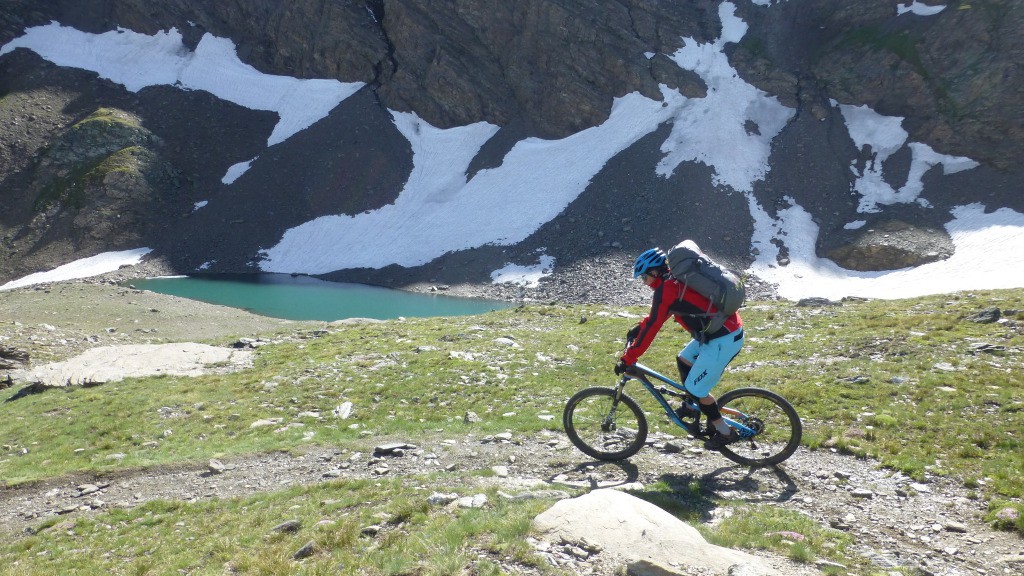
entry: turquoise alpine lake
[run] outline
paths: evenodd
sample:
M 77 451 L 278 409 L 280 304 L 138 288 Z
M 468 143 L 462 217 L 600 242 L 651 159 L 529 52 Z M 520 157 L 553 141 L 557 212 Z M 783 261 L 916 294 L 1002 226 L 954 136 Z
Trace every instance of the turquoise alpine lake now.
M 139 289 L 242 309 L 259 315 L 292 320 L 314 320 L 331 321 L 350 318 L 392 319 L 402 317 L 431 317 L 473 315 L 514 306 L 511 302 L 455 297 L 438 294 L 425 294 L 357 284 L 330 282 L 302 275 L 294 276 L 287 274 L 244 274 L 165 277 L 131 280 L 130 285 Z

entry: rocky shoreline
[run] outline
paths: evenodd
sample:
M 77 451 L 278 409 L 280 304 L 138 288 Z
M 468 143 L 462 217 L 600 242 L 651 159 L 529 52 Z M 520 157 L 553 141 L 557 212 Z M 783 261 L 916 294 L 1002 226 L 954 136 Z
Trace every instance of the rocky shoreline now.
M 389 272 L 367 283 L 384 287 L 420 293 L 443 293 L 451 296 L 497 300 L 520 303 L 597 304 L 620 306 L 648 306 L 650 302 L 650 290 L 631 277 L 633 258 L 624 254 L 605 258 L 581 260 L 563 269 L 555 269 L 532 285 L 526 286 L 514 283 L 464 282 L 449 284 L 430 281 L 409 281 L 405 272 Z M 83 280 L 89 282 L 129 284 L 136 279 L 181 274 L 161 259 L 145 260 L 138 265 L 123 267 L 119 270 Z M 773 286 L 752 275 L 747 280 L 747 301 L 779 300 L 778 294 Z

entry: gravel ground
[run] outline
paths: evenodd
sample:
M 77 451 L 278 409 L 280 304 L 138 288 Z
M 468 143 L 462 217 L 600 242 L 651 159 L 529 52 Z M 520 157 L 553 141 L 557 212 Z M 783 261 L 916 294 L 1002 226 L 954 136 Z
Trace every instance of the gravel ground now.
M 479 484 L 458 486 L 463 495 L 493 484 L 510 497 L 542 490 L 572 490 L 594 486 L 640 489 L 661 481 L 683 493 L 699 482 L 703 520 L 712 525 L 735 513 L 738 503 L 764 504 L 799 511 L 821 524 L 851 533 L 855 550 L 881 572 L 902 568 L 910 573 L 942 575 L 993 574 L 1019 574 L 1024 562 L 1020 537 L 991 530 L 979 517 L 981 503 L 971 500 L 964 487 L 938 477 L 921 484 L 880 469 L 873 463 L 826 451 L 800 451 L 779 468 L 748 470 L 700 448 L 696 442 L 680 438 L 660 437 L 631 460 L 619 463 L 596 463 L 574 449 L 563 436 L 551 434 L 512 436 L 505 439 L 472 436 L 407 439 L 372 438 L 378 444 L 408 444 L 402 455 L 373 456 L 373 450 L 310 447 L 300 455 L 277 453 L 172 468 L 132 470 L 101 477 L 83 476 L 59 479 L 0 491 L 0 526 L 13 538 L 44 518 L 58 515 L 69 518 L 115 508 L 130 508 L 154 499 L 196 501 L 241 496 L 337 478 L 365 478 L 478 469 L 489 466 L 503 467 L 507 472 L 488 478 L 474 477 Z M 617 563 L 598 554 L 579 559 L 547 549 L 552 561 L 579 574 L 615 574 Z M 753 551 L 776 564 L 782 561 L 785 574 L 815 574 L 815 567 L 789 563 L 766 553 Z M 432 488 L 446 494 L 452 489 L 441 484 Z M 713 505 L 711 499 L 722 499 L 729 504 Z M 520 567 L 508 566 L 514 574 Z

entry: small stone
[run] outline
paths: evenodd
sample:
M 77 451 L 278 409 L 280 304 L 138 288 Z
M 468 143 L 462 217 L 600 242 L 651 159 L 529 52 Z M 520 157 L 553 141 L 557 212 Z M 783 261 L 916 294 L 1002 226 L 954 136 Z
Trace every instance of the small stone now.
M 954 521 L 947 521 L 944 526 L 945 530 L 950 532 L 961 533 L 967 533 L 968 529 L 966 525 L 962 523 Z
M 277 525 L 272 528 L 270 532 L 291 533 L 296 533 L 300 530 L 301 526 L 301 522 L 297 520 L 288 520 Z
M 412 450 L 416 448 L 416 446 L 408 443 L 391 443 L 378 446 L 374 449 L 373 456 L 381 456 L 385 455 L 402 456 L 405 454 L 405 450 Z
M 483 494 L 479 494 L 469 497 L 463 497 L 459 499 L 459 507 L 464 508 L 481 508 L 485 506 L 487 502 L 487 497 Z
M 664 450 L 666 453 L 675 454 L 682 453 L 684 449 L 683 446 L 675 442 L 666 442 L 664 446 Z
M 430 505 L 446 505 L 457 500 L 460 496 L 456 493 L 447 494 L 441 493 L 432 493 L 427 500 Z
M 571 546 L 566 550 L 570 555 L 576 558 L 584 560 L 589 558 L 590 554 L 585 550 L 579 547 L 575 546 Z
M 87 495 L 92 494 L 99 491 L 100 489 L 99 487 L 93 484 L 85 484 L 78 487 L 79 492 L 79 496 L 83 496 Z
M 256 428 L 274 426 L 280 423 L 282 419 L 260 419 L 250 424 L 250 428 Z
M 869 499 L 873 498 L 874 494 L 871 490 L 861 488 L 857 488 L 850 492 L 853 497 L 860 498 Z
M 303 546 L 293 554 L 293 558 L 297 560 L 303 559 L 313 555 L 316 551 L 316 544 L 314 541 L 310 541 Z
M 344 402 L 344 403 L 334 408 L 332 412 L 333 416 L 339 419 L 348 419 L 351 415 L 353 406 L 352 402 Z

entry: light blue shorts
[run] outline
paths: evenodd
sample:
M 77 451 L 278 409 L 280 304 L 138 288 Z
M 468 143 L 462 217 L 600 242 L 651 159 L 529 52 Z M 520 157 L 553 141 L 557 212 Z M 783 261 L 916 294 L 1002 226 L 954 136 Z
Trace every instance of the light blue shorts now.
M 684 383 L 686 389 L 697 398 L 702 398 L 708 395 L 710 391 L 719 381 L 726 367 L 740 351 L 745 341 L 745 337 L 742 329 L 702 344 L 697 340 L 693 340 L 680 351 L 678 356 L 693 365 Z

